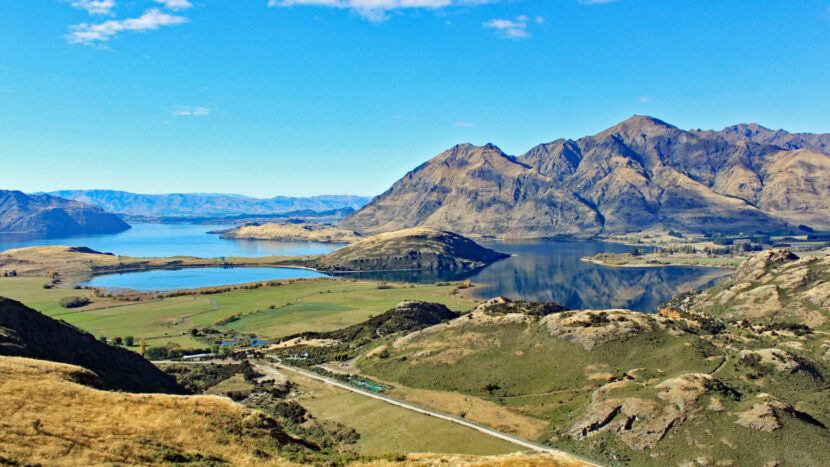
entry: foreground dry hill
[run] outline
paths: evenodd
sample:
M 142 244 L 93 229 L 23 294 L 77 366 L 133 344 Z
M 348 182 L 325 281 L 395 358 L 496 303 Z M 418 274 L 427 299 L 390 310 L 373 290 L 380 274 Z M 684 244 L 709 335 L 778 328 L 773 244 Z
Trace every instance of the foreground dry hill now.
M 539 237 L 567 234 L 580 236 L 638 231 L 655 228 L 695 232 L 773 232 L 785 229 L 788 224 L 803 224 L 822 229 L 830 228 L 830 158 L 827 154 L 827 135 L 792 135 L 782 131 L 770 136 L 756 126 L 731 127 L 721 132 L 685 131 L 651 117 L 636 116 L 598 134 L 575 140 L 562 139 L 535 147 L 521 157 L 510 157 L 493 145 L 478 147 L 466 144 L 452 148 L 410 172 L 388 190 L 342 222 L 341 226 L 361 232 L 378 232 L 418 226 L 451 230 L 463 234 Z
M 115 215 L 109 213 L 98 207 L 49 195 L 27 195 L 21 192 L 0 190 L 0 233 L 30 234 L 56 236 L 66 236 L 84 234 L 104 234 L 121 232 L 131 227 Z
M 171 464 L 214 465 L 232 463 L 239 465 L 285 465 L 289 463 L 279 454 L 286 449 L 303 450 L 302 442 L 285 434 L 275 422 L 262 414 L 250 411 L 224 398 L 205 396 L 181 396 L 152 394 L 129 394 L 104 391 L 80 383 L 95 383 L 97 376 L 84 368 L 40 360 L 14 357 L 0 357 L 0 417 L 3 421 L 0 431 L 0 462 L 15 465 L 130 465 Z

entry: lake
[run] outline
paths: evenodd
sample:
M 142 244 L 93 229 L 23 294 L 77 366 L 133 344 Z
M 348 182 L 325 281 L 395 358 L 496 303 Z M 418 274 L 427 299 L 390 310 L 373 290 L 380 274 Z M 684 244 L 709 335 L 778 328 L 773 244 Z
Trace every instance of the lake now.
M 459 274 L 449 272 L 413 271 L 358 273 L 347 276 L 379 280 L 421 282 L 470 279 L 476 286 L 470 293 L 475 297 L 487 299 L 497 296 L 504 296 L 514 300 L 539 301 L 552 301 L 572 309 L 593 308 L 624 308 L 648 312 L 656 311 L 657 307 L 680 292 L 707 287 L 732 271 L 727 269 L 673 266 L 624 268 L 611 268 L 581 261 L 582 257 L 604 252 L 613 253 L 630 252 L 633 247 L 616 243 L 581 241 L 538 241 L 479 242 L 484 246 L 513 256 L 476 271 Z
M 156 270 L 102 275 L 96 276 L 87 281 L 78 283 L 78 285 L 100 287 L 113 292 L 120 290 L 165 291 L 194 288 L 277 280 L 322 277 L 326 276 L 315 271 L 292 268 L 227 268 L 214 267 L 210 268 L 191 268 L 171 270 Z
M 630 251 L 632 247 L 620 244 L 597 242 L 522 241 L 518 242 L 480 242 L 485 246 L 514 256 L 476 271 L 463 273 L 418 271 L 355 273 L 345 276 L 379 280 L 430 283 L 437 281 L 470 279 L 476 286 L 469 292 L 480 299 L 498 296 L 531 301 L 554 301 L 572 309 L 589 308 L 625 308 L 653 313 L 658 306 L 680 292 L 706 287 L 731 271 L 725 269 L 670 266 L 641 268 L 610 268 L 583 262 L 579 258 L 603 252 L 617 253 Z M 117 234 L 54 239 L 29 239 L 0 237 L 0 250 L 40 245 L 61 245 L 86 246 L 99 251 L 138 257 L 185 255 L 204 257 L 290 255 L 310 255 L 330 252 L 341 245 L 298 242 L 283 242 L 222 239 L 205 233 L 225 226 L 174 224 L 135 224 L 131 230 Z M 269 280 L 322 276 L 316 272 L 297 269 L 275 268 L 205 268 L 152 271 L 96 276 L 85 284 L 111 289 L 166 290 L 236 284 Z
M 81 236 L 65 238 L 42 238 L 16 235 L 0 234 L 0 251 L 9 249 L 43 245 L 85 246 L 101 252 L 108 252 L 120 255 L 138 257 L 193 256 L 208 258 L 226 256 L 252 257 L 278 255 L 311 255 L 327 253 L 343 245 L 300 242 L 259 241 L 221 239 L 218 235 L 205 233 L 209 231 L 234 227 L 233 225 L 152 224 L 133 224 L 131 229 L 116 234 Z

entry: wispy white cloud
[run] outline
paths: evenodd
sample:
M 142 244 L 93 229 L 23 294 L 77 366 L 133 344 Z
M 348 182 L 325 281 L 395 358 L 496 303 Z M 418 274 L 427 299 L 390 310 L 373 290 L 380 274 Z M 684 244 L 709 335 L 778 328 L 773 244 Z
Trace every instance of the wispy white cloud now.
M 486 28 L 495 29 L 500 36 L 511 39 L 523 39 L 530 38 L 531 34 L 527 31 L 528 25 L 529 17 L 525 15 L 521 15 L 514 20 L 504 19 L 493 19 L 482 24 Z M 536 22 L 539 23 L 538 20 L 542 17 L 537 17 Z
M 186 17 L 168 14 L 156 8 L 151 8 L 138 17 L 119 20 L 110 20 L 95 24 L 83 23 L 71 26 L 70 31 L 64 38 L 69 42 L 90 45 L 105 42 L 116 36 L 119 32 L 126 31 L 141 32 L 158 29 L 163 26 L 175 25 L 185 23 L 189 21 Z
M 188 0 L 154 0 L 155 2 L 163 5 L 166 9 L 177 11 L 191 8 L 194 5 Z
M 646 103 L 651 102 L 654 98 L 651 96 L 642 96 L 637 98 L 637 102 L 642 103 Z
M 203 116 L 210 115 L 211 111 L 208 107 L 203 106 L 195 107 L 184 106 L 180 106 L 174 110 L 173 114 L 179 116 Z
M 454 124 L 455 127 L 473 127 L 476 125 L 473 123 L 463 121 L 459 121 Z
M 497 2 L 501 0 L 269 0 L 268 6 L 277 7 L 310 6 L 335 8 L 351 10 L 372 21 L 381 21 L 387 18 L 390 12 L 417 9 L 429 9 L 436 10 L 450 7 L 467 6 L 473 6 Z
M 115 0 L 68 0 L 72 7 L 86 11 L 90 14 L 101 15 L 111 15 L 112 11 L 116 4 Z

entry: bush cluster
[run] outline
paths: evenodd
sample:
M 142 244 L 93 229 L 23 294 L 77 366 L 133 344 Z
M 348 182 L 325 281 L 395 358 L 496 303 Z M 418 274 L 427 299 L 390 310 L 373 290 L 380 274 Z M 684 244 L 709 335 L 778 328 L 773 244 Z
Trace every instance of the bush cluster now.
M 85 297 L 73 296 L 65 297 L 60 300 L 59 303 L 60 306 L 66 308 L 73 308 L 82 307 L 87 305 L 92 302 L 89 298 Z

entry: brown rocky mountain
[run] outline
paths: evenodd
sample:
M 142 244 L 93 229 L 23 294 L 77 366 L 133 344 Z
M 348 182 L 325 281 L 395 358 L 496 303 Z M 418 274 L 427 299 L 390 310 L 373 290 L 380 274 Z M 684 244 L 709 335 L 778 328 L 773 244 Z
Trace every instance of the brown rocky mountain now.
M 510 157 L 491 144 L 479 148 L 468 144 L 456 146 L 418 167 L 340 225 L 347 228 L 372 233 L 416 226 L 452 230 L 463 234 L 538 237 L 566 234 L 584 236 L 659 228 L 695 232 L 749 233 L 783 231 L 791 224 L 804 224 L 821 229 L 830 228 L 830 156 L 817 151 L 826 149 L 830 136 L 772 132 L 756 125 L 740 125 L 720 131 L 685 131 L 652 117 L 635 116 L 596 135 L 573 140 L 562 139 L 533 148 L 522 157 Z
M 696 130 L 701 133 L 718 134 L 731 142 L 749 141 L 757 143 L 778 146 L 785 149 L 806 149 L 825 154 L 830 154 L 830 134 L 792 133 L 782 130 L 772 130 L 757 124 L 747 124 L 743 123 L 728 127 L 719 132 Z
M 85 234 L 98 234 L 115 233 L 130 229 L 130 226 L 118 217 L 98 207 L 49 195 L 27 195 L 19 191 L 0 190 L 0 233 L 30 234 L 54 236 L 67 236 Z

